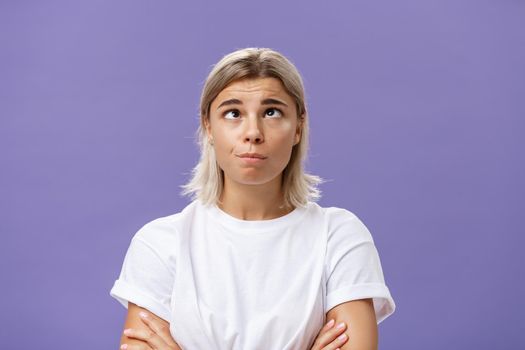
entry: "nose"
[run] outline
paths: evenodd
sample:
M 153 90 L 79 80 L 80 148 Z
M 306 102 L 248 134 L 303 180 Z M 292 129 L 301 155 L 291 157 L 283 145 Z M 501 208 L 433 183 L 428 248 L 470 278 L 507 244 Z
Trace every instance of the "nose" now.
M 247 124 L 244 137 L 244 141 L 246 142 L 258 144 L 263 142 L 264 140 L 263 134 L 261 128 L 259 124 L 260 122 L 257 117 L 253 118 L 247 118 L 246 124 Z

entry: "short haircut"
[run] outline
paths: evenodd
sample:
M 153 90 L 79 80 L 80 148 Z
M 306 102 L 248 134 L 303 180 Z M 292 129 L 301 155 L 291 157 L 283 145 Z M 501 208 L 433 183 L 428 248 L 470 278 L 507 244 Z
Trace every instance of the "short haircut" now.
M 320 177 L 305 173 L 304 164 L 307 155 L 309 130 L 304 87 L 302 79 L 296 67 L 285 56 L 269 48 L 244 48 L 225 55 L 218 63 L 214 65 L 205 82 L 200 101 L 200 124 L 196 134 L 201 153 L 199 163 L 193 168 L 191 178 L 183 187 L 182 194 L 191 196 L 193 200 L 198 199 L 205 204 L 218 203 L 224 186 L 224 174 L 216 160 L 214 148 L 208 141 L 204 122 L 210 118 L 210 104 L 226 86 L 235 81 L 243 79 L 260 78 L 275 78 L 280 80 L 288 93 L 295 101 L 297 113 L 297 118 L 302 119 L 302 128 L 300 142 L 293 147 L 289 162 L 283 171 L 282 182 L 282 188 L 284 196 L 284 205 L 288 207 L 296 207 L 305 206 L 308 201 L 317 201 L 320 197 L 321 193 L 318 186 L 323 181 Z

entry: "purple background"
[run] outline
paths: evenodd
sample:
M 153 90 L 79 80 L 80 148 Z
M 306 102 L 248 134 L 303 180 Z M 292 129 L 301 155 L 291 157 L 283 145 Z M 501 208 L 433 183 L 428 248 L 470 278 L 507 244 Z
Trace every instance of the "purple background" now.
M 198 124 L 198 102 L 203 82 L 212 65 L 228 52 L 248 46 L 270 47 L 282 52 L 294 62 L 304 77 L 311 120 L 311 151 L 308 170 L 327 179 L 320 205 L 345 207 L 358 215 L 372 232 L 382 260 L 384 276 L 399 309 L 379 327 L 381 349 L 516 349 L 523 345 L 525 292 L 523 252 L 524 168 L 523 163 L 525 102 L 525 3 L 521 1 L 422 1 L 418 0 L 323 2 L 250 2 L 106 1 L 0 1 L 0 201 L 1 259 L 0 342 L 2 349 L 117 349 L 126 310 L 109 295 L 132 236 L 147 221 L 179 211 L 189 202 L 178 194 L 199 154 L 192 137 Z

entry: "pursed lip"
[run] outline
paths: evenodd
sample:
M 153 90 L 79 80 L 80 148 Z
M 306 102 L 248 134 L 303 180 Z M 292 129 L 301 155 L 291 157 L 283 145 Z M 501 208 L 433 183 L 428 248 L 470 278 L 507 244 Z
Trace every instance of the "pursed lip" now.
M 265 159 L 266 157 L 260 154 L 256 153 L 244 153 L 236 155 L 241 158 L 254 158 Z

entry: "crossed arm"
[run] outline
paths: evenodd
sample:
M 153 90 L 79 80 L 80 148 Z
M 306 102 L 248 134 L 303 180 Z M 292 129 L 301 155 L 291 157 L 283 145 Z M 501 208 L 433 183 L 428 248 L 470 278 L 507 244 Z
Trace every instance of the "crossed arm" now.
M 145 311 L 154 318 L 157 323 L 169 330 L 169 323 L 153 314 L 147 310 L 133 303 L 128 302 L 128 311 L 126 319 L 124 326 L 124 329 L 131 328 L 137 330 L 143 330 L 150 331 L 149 327 L 142 321 L 139 315 L 140 311 Z M 126 335 L 122 334 L 120 345 L 124 344 L 142 346 L 143 349 L 150 349 L 150 347 L 146 345 L 144 341 L 127 337 Z M 183 350 L 176 344 L 173 350 Z
M 376 318 L 372 299 L 361 299 L 347 302 L 337 305 L 327 312 L 327 320 L 335 319 L 336 323 L 344 322 L 347 326 L 347 333 L 349 340 L 341 348 L 341 350 L 378 350 L 378 331 Z
M 338 305 L 329 310 L 326 316 L 327 320 L 334 319 L 336 324 L 343 322 L 347 325 L 347 329 L 346 333 L 350 339 L 339 349 L 344 350 L 377 350 L 378 346 L 378 335 L 377 324 L 372 299 L 362 299 L 346 302 Z M 124 328 L 131 328 L 148 330 L 148 326 L 140 319 L 139 312 L 146 310 L 132 303 L 128 303 L 128 312 Z M 120 344 L 139 345 L 145 342 L 135 339 L 122 335 Z M 154 316 L 160 324 L 169 329 L 169 323 L 166 321 Z M 175 345 L 175 350 L 181 350 L 179 346 Z

